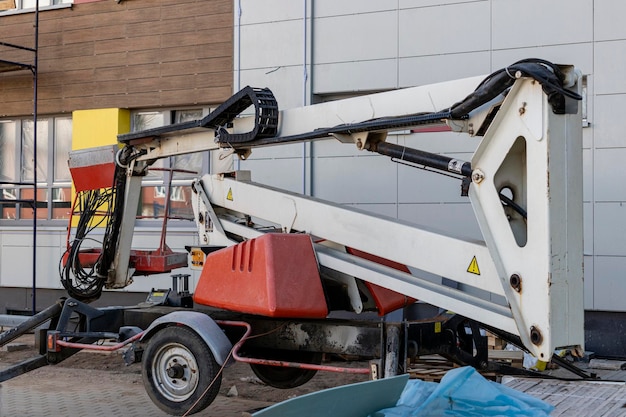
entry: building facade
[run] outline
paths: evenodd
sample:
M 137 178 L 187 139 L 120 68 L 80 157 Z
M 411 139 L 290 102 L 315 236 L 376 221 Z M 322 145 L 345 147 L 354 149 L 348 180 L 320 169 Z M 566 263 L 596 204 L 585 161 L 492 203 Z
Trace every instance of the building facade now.
M 588 348 L 624 356 L 626 352 L 624 297 L 626 293 L 626 187 L 620 179 L 626 175 L 626 167 L 620 162 L 626 154 L 625 121 L 621 114 L 626 105 L 625 57 L 626 31 L 613 17 L 626 10 L 626 4 L 617 0 L 528 1 L 516 2 L 501 0 L 396 0 L 392 1 L 356 0 L 271 1 L 237 0 L 235 16 L 235 85 L 268 86 L 274 91 L 281 107 L 290 107 L 375 91 L 382 91 L 490 73 L 524 58 L 542 58 L 553 62 L 578 66 L 584 76 L 583 122 L 584 222 L 584 301 Z M 279 186 L 462 235 L 481 237 L 466 198 L 461 197 L 455 181 L 426 172 L 418 176 L 384 157 L 362 154 L 332 142 L 318 142 L 253 153 L 242 166 L 253 170 L 253 178 Z M 451 133 L 394 136 L 399 143 L 469 161 L 478 141 Z
M 341 0 L 284 0 L 182 1 L 171 3 L 160 0 L 106 1 L 77 1 L 50 5 L 40 15 L 39 112 L 49 138 L 46 171 L 47 216 L 39 230 L 38 278 L 42 288 L 58 289 L 57 265 L 65 244 L 65 223 L 53 218 L 67 206 L 70 183 L 67 172 L 60 168 L 65 151 L 107 142 L 124 130 L 151 127 L 201 115 L 245 85 L 271 88 L 282 109 L 352 96 L 490 73 L 520 59 L 533 57 L 576 66 L 584 73 L 584 165 L 585 298 L 588 344 L 592 349 L 625 355 L 624 330 L 611 334 L 608 329 L 622 328 L 626 315 L 623 300 L 626 293 L 626 187 L 620 179 L 626 174 L 622 156 L 626 156 L 626 142 L 622 137 L 626 121 L 619 113 L 626 105 L 625 67 L 626 31 L 613 17 L 626 10 L 626 4 L 617 0 L 573 0 L 512 2 L 504 0 Z M 415 175 L 412 169 L 329 140 L 257 150 L 237 167 L 252 170 L 253 180 L 465 236 L 481 238 L 468 200 L 460 195 L 457 181 L 426 172 Z M 28 259 L 29 233 L 28 210 L 3 202 L 0 242 L 0 286 L 20 292 L 21 301 L 2 301 L 7 309 L 28 306 L 30 266 L 15 259 Z M 7 129 L 22 137 L 14 143 L 28 144 L 32 115 L 31 76 L 27 71 L 0 74 L 0 139 L 6 142 Z M 480 139 L 449 133 L 411 135 L 400 131 L 388 140 L 468 161 Z M 28 7 L 28 0 L 18 1 L 18 10 L 0 11 L 0 41 L 29 45 L 32 38 L 32 13 L 20 13 L 19 6 Z M 4 177 L 31 179 L 33 167 L 21 170 L 16 162 L 25 156 L 16 150 L 1 163 Z M 136 246 L 150 248 L 158 234 L 156 221 L 138 220 Z M 164 178 L 154 178 L 146 182 L 145 216 L 154 215 Z M 171 247 L 181 247 L 195 238 L 192 224 L 174 223 L 170 231 Z M 123 293 L 130 294 L 169 284 L 165 277 L 139 279 Z M 89 131 L 108 133 L 94 142 Z M 56 143 L 55 138 L 71 134 L 70 142 Z M 26 192 L 4 185 L 5 194 Z M 207 170 L 208 157 L 193 162 Z M 27 52 L 8 51 L 20 59 L 27 59 Z M 166 166 L 176 167 L 177 161 L 165 161 Z
M 233 1 L 182 1 L 174 3 L 158 0 L 137 1 L 39 0 L 39 23 L 35 25 L 35 1 L 18 0 L 0 13 L 0 59 L 4 61 L 0 75 L 0 154 L 2 199 L 0 222 L 0 276 L 2 313 L 31 310 L 33 280 L 37 289 L 37 310 L 60 296 L 59 261 L 67 246 L 67 229 L 72 200 L 71 178 L 68 166 L 68 150 L 117 143 L 117 134 L 200 117 L 229 97 L 233 89 Z M 158 247 L 160 224 L 158 217 L 163 208 L 168 173 L 155 171 L 145 183 L 135 245 L 146 250 Z M 137 281 L 129 290 L 105 295 L 103 302 L 119 302 L 149 289 L 170 287 L 169 276 Z M 167 244 L 181 251 L 189 241 L 191 221 L 172 221 Z M 208 155 L 160 161 L 160 168 L 192 168 L 199 172 L 208 168 Z M 6 63 L 33 63 L 37 57 L 37 163 L 34 167 L 33 76 L 29 68 L 13 68 Z M 190 214 L 184 203 L 188 178 L 174 174 L 172 203 L 187 218 Z M 37 251 L 33 263 L 33 208 L 22 200 L 33 199 L 33 179 L 37 181 Z M 36 28 L 38 32 L 36 56 L 31 50 L 11 47 L 16 45 L 34 49 Z

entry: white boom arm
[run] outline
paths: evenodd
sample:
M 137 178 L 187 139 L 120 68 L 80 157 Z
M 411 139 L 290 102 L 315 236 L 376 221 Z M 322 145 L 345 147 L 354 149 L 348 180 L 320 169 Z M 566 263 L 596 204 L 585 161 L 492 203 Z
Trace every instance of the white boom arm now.
M 253 183 L 247 174 L 205 176 L 193 185 L 199 197 L 194 200 L 201 244 L 232 245 L 225 232 L 248 238 L 259 236 L 262 230 L 248 227 L 224 214 L 257 218 L 279 226 L 285 231 L 305 232 L 325 240 L 356 249 L 410 266 L 414 273 L 408 274 L 355 257 L 326 245 L 316 244 L 319 263 L 329 268 L 450 310 L 483 323 L 519 335 L 525 346 L 538 358 L 548 361 L 557 346 L 583 347 L 582 166 L 582 136 L 580 111 L 569 103 L 558 115 L 539 81 L 519 75 L 507 93 L 475 109 L 465 118 L 448 120 L 451 129 L 484 136 L 471 161 L 469 197 L 485 241 L 469 241 L 407 223 Z M 280 112 L 276 137 L 298 141 L 301 134 L 346 123 L 358 123 L 379 118 L 404 116 L 452 107 L 456 99 L 471 94 L 483 77 L 468 79 L 365 96 Z M 183 153 L 218 149 L 225 146 L 213 140 L 218 128 L 193 127 L 184 131 L 147 132 L 144 137 L 125 142 L 139 152 L 128 167 L 129 176 L 144 169 L 146 161 Z M 388 128 L 330 132 L 328 136 L 355 143 L 359 149 L 375 150 L 377 145 L 384 142 Z M 127 284 L 128 255 L 126 249 L 117 253 L 115 287 Z M 250 131 L 257 121 L 252 116 L 233 119 L 228 131 L 234 133 Z M 424 277 L 429 274 L 445 277 L 461 284 L 456 288 L 438 285 Z M 470 165 L 450 159 L 447 170 L 461 174 Z M 121 231 L 120 244 L 132 240 L 132 226 Z M 577 72 L 571 68 L 566 71 L 571 87 L 576 87 Z M 136 207 L 126 207 L 126 218 L 134 218 Z M 140 193 L 136 188 L 126 190 L 127 194 Z M 234 146 L 241 155 L 245 146 Z M 352 300 L 357 312 L 359 300 Z M 136 180 L 128 186 L 140 187 Z

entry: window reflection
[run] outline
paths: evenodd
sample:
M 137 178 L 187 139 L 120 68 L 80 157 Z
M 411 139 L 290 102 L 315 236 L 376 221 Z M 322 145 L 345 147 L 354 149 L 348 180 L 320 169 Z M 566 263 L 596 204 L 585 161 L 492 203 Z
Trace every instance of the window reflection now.
M 139 216 L 143 218 L 162 218 L 165 216 L 167 189 L 165 186 L 144 186 L 142 189 L 142 196 L 139 211 Z M 191 186 L 172 186 L 170 196 L 170 200 L 168 217 L 174 219 L 182 219 L 193 220 L 193 211 L 191 205 Z

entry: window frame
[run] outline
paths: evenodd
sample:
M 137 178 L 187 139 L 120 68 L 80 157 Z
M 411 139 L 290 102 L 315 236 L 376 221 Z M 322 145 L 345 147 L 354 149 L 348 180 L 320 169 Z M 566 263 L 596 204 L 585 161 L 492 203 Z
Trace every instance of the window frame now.
M 212 109 L 202 106 L 195 106 L 193 107 L 187 107 L 160 109 L 139 109 L 131 110 L 131 132 L 137 131 L 137 115 L 151 113 L 160 114 L 164 125 L 156 126 L 151 125 L 142 128 L 144 129 L 169 125 L 175 122 L 177 112 L 201 110 L 201 117 L 207 116 Z M 194 179 L 209 171 L 210 167 L 210 155 L 207 150 L 206 152 L 201 152 L 201 168 L 197 175 L 193 175 L 187 174 L 181 178 L 181 174 L 175 175 L 171 182 L 171 187 L 189 187 Z M 156 175 L 148 175 L 143 178 L 141 187 L 142 199 L 144 191 L 153 192 L 158 187 L 162 187 L 164 191 L 167 185 L 169 174 L 166 172 L 156 173 Z M 140 198 L 140 205 L 138 208 L 138 214 L 139 218 L 136 221 L 137 226 L 146 227 L 155 227 L 162 224 L 163 218 L 153 217 L 142 217 L 142 202 Z M 168 219 L 172 226 L 181 227 L 195 227 L 195 223 L 190 219 Z M 170 169 L 173 165 L 175 156 L 165 158 L 158 160 L 163 164 L 154 168 Z M 174 199 L 170 196 L 170 204 L 180 202 L 182 200 Z M 146 190 L 155 187 L 151 190 Z
M 28 0 L 15 0 L 16 7 L 12 9 L 0 10 L 0 17 L 5 16 L 28 13 L 34 13 L 36 9 L 35 5 L 27 7 L 24 7 L 24 2 Z M 53 10 L 67 8 L 71 8 L 73 5 L 75 0 L 39 0 L 39 2 L 44 1 L 50 3 L 46 5 L 39 5 L 39 11 Z
M 45 217 L 37 219 L 38 224 L 47 225 L 54 225 L 67 224 L 71 207 L 71 191 L 72 183 L 71 176 L 64 180 L 58 180 L 55 176 L 55 172 L 57 156 L 57 143 L 60 139 L 56 133 L 58 120 L 65 119 L 72 121 L 71 115 L 46 115 L 38 118 L 37 128 L 39 129 L 43 120 L 47 121 L 47 130 L 45 139 L 38 136 L 38 147 L 41 140 L 47 140 L 46 162 L 46 179 L 42 181 L 38 175 L 37 188 L 38 196 L 43 192 L 46 196 L 45 200 L 39 199 L 37 210 L 38 217 L 44 210 L 40 205 L 45 204 Z M 17 200 L 25 198 L 23 193 L 34 188 L 33 180 L 25 180 L 22 176 L 22 160 L 24 156 L 23 146 L 24 142 L 23 127 L 25 122 L 33 122 L 32 118 L 24 117 L 22 118 L 12 118 L 0 119 L 0 122 L 15 122 L 14 133 L 16 140 L 16 144 L 13 155 L 16 162 L 13 168 L 13 179 L 6 182 L 14 182 L 20 184 L 0 184 L 0 190 L 15 190 Z M 3 208 L 6 202 L 0 204 L 0 225 L 23 225 L 32 223 L 32 216 L 23 216 L 21 211 L 31 208 L 27 203 L 16 201 L 14 208 L 16 218 L 4 218 Z M 54 218 L 54 209 L 61 204 L 67 208 L 67 218 Z M 57 189 L 67 190 L 67 200 L 59 201 L 55 198 Z M 70 146 L 66 148 L 70 150 L 72 137 L 70 128 L 70 133 L 67 138 Z

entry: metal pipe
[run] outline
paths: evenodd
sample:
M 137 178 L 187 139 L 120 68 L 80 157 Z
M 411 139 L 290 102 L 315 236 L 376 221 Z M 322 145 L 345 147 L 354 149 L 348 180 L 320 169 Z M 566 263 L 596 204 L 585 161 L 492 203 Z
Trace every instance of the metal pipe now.
M 126 340 L 117 344 L 108 346 L 100 345 L 87 344 L 83 343 L 69 342 L 61 340 L 56 340 L 56 345 L 64 347 L 73 348 L 85 350 L 100 351 L 114 351 L 119 349 L 139 339 L 143 336 L 144 332 L 143 331 Z
M 0 314 L 0 327 L 4 328 L 5 327 L 14 327 L 24 322 L 32 317 L 31 315 L 27 315 L 7 314 Z
M 303 51 L 303 60 L 302 64 L 303 68 L 303 79 L 302 102 L 302 106 L 307 106 L 307 77 L 308 79 L 307 69 L 307 0 L 303 0 L 303 45 L 302 43 Z M 302 142 L 302 194 L 307 196 L 307 181 L 309 176 L 307 174 L 307 146 L 309 146 L 306 142 Z
M 238 352 L 248 338 L 250 338 L 250 334 L 252 330 L 249 323 L 241 321 L 216 320 L 216 323 L 227 326 L 237 326 L 246 328 L 244 335 L 232 348 L 232 357 L 237 361 L 252 364 L 293 368 L 341 373 L 358 374 L 370 374 L 370 368 L 350 368 L 304 363 L 284 361 L 265 359 L 244 357 L 240 356 Z
M 237 0 L 235 7 L 235 27 L 234 34 L 235 38 L 234 42 L 235 46 L 235 50 L 233 55 L 235 78 L 235 90 L 233 93 L 240 91 L 241 87 L 241 19 L 242 13 L 241 0 Z M 241 158 L 236 158 L 236 170 L 241 170 Z M 212 160 L 211 158 L 209 162 L 211 164 Z M 211 166 L 212 171 L 215 169 Z
M 54 304 L 39 313 L 32 316 L 16 326 L 0 334 L 0 346 L 3 346 L 32 329 L 60 314 L 66 299 L 60 299 Z
M 25 360 L 6 369 L 0 371 L 0 383 L 1 383 L 16 377 L 31 371 L 42 367 L 48 365 L 48 363 L 46 355 L 41 355 Z
M 37 203 L 38 195 L 37 176 L 38 130 L 37 120 L 38 118 L 38 60 L 39 38 L 39 1 L 35 1 L 35 28 L 34 51 L 33 84 L 33 149 L 33 163 L 34 167 L 33 172 L 33 198 L 34 202 L 33 209 L 33 228 L 32 269 L 32 314 L 36 315 L 37 297 L 37 242 Z
M 386 142 L 378 142 L 371 150 L 371 151 L 397 159 L 421 165 L 442 171 L 462 175 L 466 177 L 471 177 L 472 172 L 471 163 L 459 160 L 441 155 L 402 146 Z

